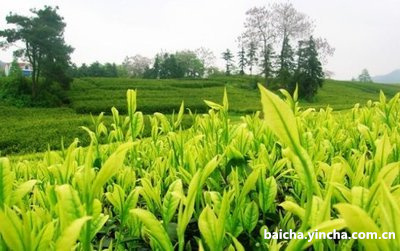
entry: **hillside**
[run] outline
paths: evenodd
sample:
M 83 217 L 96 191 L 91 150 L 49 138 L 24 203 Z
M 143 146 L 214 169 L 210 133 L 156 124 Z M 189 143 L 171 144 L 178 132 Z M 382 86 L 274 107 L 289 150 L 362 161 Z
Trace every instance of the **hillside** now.
M 62 136 L 67 147 L 75 137 L 79 137 L 82 145 L 87 145 L 90 137 L 79 127 L 83 125 L 92 128 L 92 120 L 90 114 L 97 115 L 101 112 L 106 112 L 110 116 L 110 108 L 115 105 L 122 115 L 126 110 L 126 92 L 128 88 L 137 89 L 137 98 L 138 110 L 146 114 L 151 114 L 155 112 L 171 113 L 178 110 L 183 99 L 185 103 L 185 107 L 191 109 L 192 112 L 203 113 L 208 109 L 203 100 L 205 99 L 221 103 L 224 88 L 227 88 L 230 110 L 236 119 L 245 114 L 252 113 L 261 109 L 259 92 L 254 79 L 248 77 L 242 78 L 222 78 L 203 80 L 148 80 L 92 78 L 75 80 L 69 93 L 71 101 L 70 107 L 48 109 L 44 108 L 18 108 L 0 105 L 0 156 L 7 154 L 39 152 L 45 151 L 49 147 L 53 149 L 60 149 Z M 400 91 L 400 85 L 383 85 L 327 80 L 313 103 L 305 102 L 300 102 L 302 107 L 309 107 L 322 108 L 328 105 L 337 110 L 349 109 L 356 103 L 364 104 L 369 100 L 377 100 L 381 89 L 389 97 Z M 146 129 L 145 135 L 149 135 L 149 121 L 145 115 Z M 191 120 L 187 115 L 184 122 L 184 126 L 190 126 Z M 106 123 L 110 124 L 113 119 L 109 116 L 105 116 Z
M 316 97 L 316 101 L 313 103 L 302 102 L 302 106 L 321 108 L 325 107 L 328 105 L 336 110 L 340 110 L 352 108 L 356 103 L 365 104 L 369 100 L 376 100 L 379 98 L 379 94 L 381 90 L 389 97 L 393 96 L 398 92 L 400 92 L 400 85 L 381 84 L 371 83 L 365 83 L 346 81 L 328 80 L 324 82 L 323 88 L 319 89 L 318 93 Z
M 221 78 L 201 80 L 147 80 L 129 79 L 95 78 L 79 79 L 74 81 L 70 94 L 72 108 L 78 113 L 99 113 L 104 111 L 108 112 L 113 105 L 123 112 L 125 109 L 125 94 L 127 89 L 136 89 L 138 94 L 138 109 L 147 114 L 156 112 L 171 113 L 179 108 L 182 100 L 185 102 L 185 107 L 189 108 L 194 112 L 203 113 L 208 109 L 203 100 L 206 99 L 216 102 L 220 102 L 225 86 L 227 89 L 231 112 L 240 113 L 254 112 L 260 110 L 259 93 L 256 85 L 257 81 L 249 77 L 231 77 L 229 78 Z M 391 96 L 400 91 L 400 86 L 392 85 L 379 85 L 372 83 L 363 83 L 346 81 L 326 80 L 323 86 L 319 91 L 314 102 L 301 102 L 303 106 L 320 108 L 329 105 L 333 108 L 338 110 L 347 109 L 353 107 L 355 103 L 359 103 L 363 104 L 369 100 L 376 100 L 381 90 L 389 96 Z
M 376 76 L 372 78 L 374 82 L 381 83 L 400 83 L 400 69 L 397 69 L 387 74 L 383 75 Z

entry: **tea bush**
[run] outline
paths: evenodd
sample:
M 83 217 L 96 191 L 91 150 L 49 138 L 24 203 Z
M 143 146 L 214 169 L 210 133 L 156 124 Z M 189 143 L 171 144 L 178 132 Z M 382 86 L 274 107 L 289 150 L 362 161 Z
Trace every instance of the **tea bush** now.
M 185 111 L 182 103 L 178 113 L 170 117 L 157 113 L 149 117 L 150 124 L 145 126 L 143 113 L 137 111 L 136 93 L 130 89 L 127 93 L 127 116 L 121 116 L 116 108 L 112 109 L 111 126 L 106 126 L 103 114 L 94 119 L 92 129 L 85 127 L 91 142 L 87 148 L 80 147 L 76 141 L 60 152 L 48 151 L 43 158 L 30 160 L 0 158 L 0 245 L 3 249 L 30 250 L 124 250 L 198 250 L 299 250 L 311 248 L 321 250 L 400 250 L 399 239 L 351 239 L 333 240 L 327 239 L 299 240 L 264 239 L 264 230 L 271 231 L 322 232 L 335 230 L 343 232 L 392 232 L 399 236 L 400 198 L 400 150 L 399 118 L 400 114 L 400 93 L 388 101 L 382 92 L 378 102 L 369 101 L 364 107 L 356 104 L 349 113 L 333 113 L 331 108 L 316 110 L 299 108 L 296 91 L 293 97 L 283 90 L 284 100 L 260 86 L 263 115 L 258 114 L 242 116 L 242 123 L 231 123 L 228 99 L 225 91 L 222 104 L 206 101 L 210 109 L 206 115 L 190 115 L 194 124 L 184 131 L 181 122 Z M 150 132 L 149 138 L 142 138 L 146 127 Z

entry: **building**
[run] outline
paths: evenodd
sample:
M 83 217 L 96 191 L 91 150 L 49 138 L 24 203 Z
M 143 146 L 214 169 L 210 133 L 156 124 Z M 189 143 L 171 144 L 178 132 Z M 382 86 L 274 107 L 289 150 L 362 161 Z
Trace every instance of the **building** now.
M 32 74 L 33 69 L 32 68 L 31 64 L 26 62 L 19 62 L 18 64 L 22 72 L 23 76 L 28 77 L 30 77 Z M 5 66 L 5 74 L 7 77 L 10 73 L 10 71 L 12 64 L 13 63 L 6 63 Z

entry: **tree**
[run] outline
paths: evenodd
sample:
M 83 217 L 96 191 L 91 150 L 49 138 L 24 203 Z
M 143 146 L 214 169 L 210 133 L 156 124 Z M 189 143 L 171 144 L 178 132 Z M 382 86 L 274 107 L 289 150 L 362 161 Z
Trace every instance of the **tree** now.
M 161 68 L 160 78 L 166 79 L 171 78 L 183 78 L 185 75 L 185 71 L 184 67 L 179 61 L 175 54 L 170 54 L 166 53 L 164 56 L 164 59 L 162 63 Z
M 96 61 L 97 62 L 93 62 L 88 68 L 88 71 L 87 76 L 94 77 L 101 77 L 105 76 L 105 71 L 103 65 Z
M 246 12 L 246 19 L 244 23 L 244 31 L 242 36 L 245 40 L 247 49 L 254 48 L 260 56 L 261 62 L 262 72 L 267 79 L 271 77 L 272 73 L 270 66 L 272 62 L 270 52 L 274 50 L 286 53 L 288 41 L 296 42 L 303 39 L 307 39 L 314 32 L 314 23 L 307 15 L 296 10 L 292 4 L 288 2 L 283 2 L 261 7 L 253 7 Z M 334 48 L 330 46 L 326 39 L 319 38 L 314 40 L 319 54 L 319 60 L 326 64 L 326 57 L 334 54 Z M 252 62 L 249 62 L 249 66 L 252 71 L 253 66 Z M 277 58 L 279 66 L 282 57 Z
M 320 61 L 323 65 L 327 63 L 328 59 L 329 56 L 333 56 L 334 52 L 335 52 L 335 48 L 331 46 L 325 38 L 317 38 L 315 39 L 314 39 L 319 56 L 319 59 Z
M 279 66 L 277 77 L 281 84 L 286 88 L 288 88 L 292 79 L 294 72 L 295 68 L 294 57 L 294 53 L 291 46 L 289 42 L 289 38 L 287 37 L 286 37 L 283 43 L 281 52 L 279 56 L 278 62 Z
M 159 79 L 160 77 L 161 70 L 163 59 L 161 54 L 157 54 L 154 61 L 153 67 L 147 74 L 150 78 L 154 78 Z
M 37 96 L 39 77 L 44 77 L 49 85 L 53 81 L 59 81 L 64 88 L 68 88 L 71 79 L 66 75 L 70 62 L 70 58 L 73 48 L 65 43 L 63 35 L 66 24 L 63 22 L 63 18 L 57 13 L 58 7 L 54 8 L 47 6 L 40 10 L 32 9 L 33 18 L 10 13 L 6 18 L 7 23 L 15 26 L 15 28 L 2 30 L 0 32 L 0 37 L 4 37 L 7 41 L 1 44 L 8 46 L 19 41 L 23 42 L 25 48 L 18 50 L 14 52 L 15 56 L 27 58 L 32 67 L 32 98 Z
M 201 48 L 196 49 L 195 52 L 198 59 L 200 59 L 203 64 L 204 68 L 207 69 L 213 67 L 215 67 L 214 66 L 216 59 L 216 58 L 213 52 L 209 49 L 204 47 L 199 47 Z
M 10 69 L 8 75 L 9 77 L 14 78 L 21 78 L 23 75 L 23 73 L 16 59 L 14 59 L 11 64 Z
M 183 77 L 198 78 L 203 76 L 204 74 L 205 69 L 203 61 L 200 59 L 198 57 L 194 51 L 186 50 L 182 51 L 175 52 L 175 56 L 177 60 L 177 62 L 180 68 L 182 68 L 184 75 Z
M 148 58 L 138 54 L 134 56 L 125 58 L 122 64 L 123 67 L 126 71 L 128 76 L 131 77 L 143 77 L 144 74 L 146 70 L 150 68 L 151 60 Z
M 222 56 L 226 63 L 225 62 L 226 68 L 226 75 L 230 75 L 231 73 L 231 72 L 233 65 L 233 55 L 229 49 L 226 50 L 226 51 L 222 53 Z
M 204 66 L 202 62 L 197 56 L 195 52 L 188 50 L 183 51 L 179 51 L 173 54 L 167 53 L 162 54 L 162 53 L 157 54 L 153 63 L 153 67 L 149 68 L 144 72 L 143 76 L 146 78 L 159 78 L 163 79 L 170 78 L 182 78 L 186 77 L 195 78 L 202 77 L 205 71 Z
M 238 66 L 240 70 L 240 75 L 244 75 L 245 74 L 244 70 L 247 64 L 246 55 L 244 47 L 242 46 L 238 53 Z
M 268 82 L 268 77 L 269 79 L 272 75 L 273 71 L 273 63 L 274 53 L 273 48 L 271 44 L 268 44 L 266 48 L 260 52 L 262 53 L 261 57 L 262 59 L 261 63 L 261 66 L 263 70 L 263 73 L 265 77 L 267 82 Z
M 106 63 L 104 66 L 104 77 L 118 77 L 118 73 L 116 64 L 114 63 L 110 64 L 112 63 Z
M 272 19 L 272 12 L 266 7 L 256 7 L 249 9 L 246 13 L 246 19 L 244 24 L 245 30 L 242 36 L 247 42 L 249 50 L 253 53 L 258 46 L 261 45 L 261 51 L 263 56 L 267 55 L 268 45 L 274 43 L 276 36 L 276 31 L 273 26 Z M 268 69 L 263 68 L 263 72 L 264 74 L 269 72 Z M 264 58 L 264 62 L 269 60 Z M 266 75 L 264 76 L 267 78 L 270 76 Z M 251 64 L 250 68 L 254 67 Z
M 81 77 L 88 77 L 89 75 L 89 71 L 88 67 L 84 62 L 81 66 L 81 67 L 78 68 L 78 76 Z
M 281 53 L 279 56 L 279 63 L 278 77 L 279 81 L 287 87 L 290 83 L 290 80 L 294 72 L 294 65 L 293 58 L 294 54 L 289 41 L 292 39 L 297 39 L 305 37 L 311 35 L 314 29 L 313 23 L 308 16 L 302 13 L 297 11 L 291 3 L 285 2 L 287 3 L 277 3 L 272 6 L 273 13 L 272 20 L 272 24 L 276 32 L 277 40 L 282 41 L 281 48 Z
M 313 33 L 314 29 L 314 24 L 312 20 L 305 14 L 300 12 L 295 9 L 292 3 L 287 2 L 283 3 L 277 3 L 272 6 L 272 25 L 278 40 L 282 41 L 282 45 L 288 39 L 300 39 L 308 37 Z
M 253 71 L 253 67 L 257 62 L 258 61 L 257 54 L 257 50 L 255 42 L 251 42 L 248 44 L 247 59 L 247 64 L 249 67 L 250 75 L 252 75 Z
M 324 73 L 322 69 L 322 65 L 319 59 L 315 41 L 312 36 L 308 40 L 299 42 L 297 67 L 294 80 L 291 85 L 291 89 L 294 90 L 295 84 L 298 84 L 299 90 L 299 96 L 308 100 L 311 100 L 317 93 L 318 88 L 322 86 L 324 77 Z
M 361 73 L 358 77 L 358 81 L 365 83 L 369 83 L 373 82 L 367 69 L 363 69 Z

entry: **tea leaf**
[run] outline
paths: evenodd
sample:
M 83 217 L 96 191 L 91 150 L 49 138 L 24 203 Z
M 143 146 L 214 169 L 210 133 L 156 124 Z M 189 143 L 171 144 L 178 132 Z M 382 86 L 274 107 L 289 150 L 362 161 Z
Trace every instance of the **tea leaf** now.
M 152 238 L 153 241 L 159 245 L 162 250 L 168 250 L 172 251 L 173 247 L 167 233 L 160 222 L 157 220 L 153 214 L 145 210 L 141 209 L 133 209 L 132 208 L 131 213 L 137 216 L 147 229 L 149 230 L 148 233 Z

